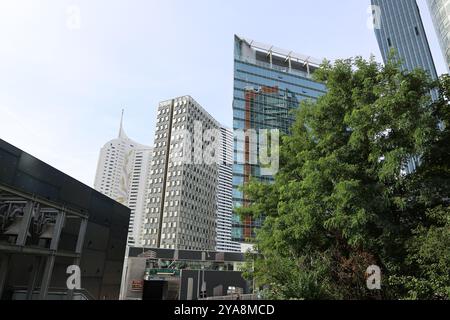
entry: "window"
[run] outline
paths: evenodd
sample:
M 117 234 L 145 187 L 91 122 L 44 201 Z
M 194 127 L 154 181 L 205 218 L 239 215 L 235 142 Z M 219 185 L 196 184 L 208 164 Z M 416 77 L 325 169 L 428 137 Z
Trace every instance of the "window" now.
M 392 43 L 390 38 L 387 38 L 389 48 L 390 47 L 392 47 Z
M 418 27 L 416 25 L 415 30 L 415 32 L 418 37 L 420 35 Z

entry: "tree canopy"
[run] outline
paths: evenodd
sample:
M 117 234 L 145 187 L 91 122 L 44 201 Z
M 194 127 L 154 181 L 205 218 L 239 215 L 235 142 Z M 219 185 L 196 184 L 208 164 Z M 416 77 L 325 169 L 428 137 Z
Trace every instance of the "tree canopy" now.
M 446 75 L 434 82 L 423 70 L 405 72 L 394 62 L 384 65 L 358 58 L 324 63 L 314 76 L 327 85 L 327 93 L 315 101 L 304 101 L 296 113 L 296 120 L 289 135 L 283 136 L 280 147 L 280 170 L 271 184 L 253 181 L 244 187 L 244 192 L 251 205 L 237 209 L 241 216 L 265 217 L 265 222 L 257 234 L 256 247 L 259 254 L 252 265 L 254 278 L 258 286 L 264 286 L 266 298 L 286 299 L 450 299 L 450 122 L 450 77 Z M 378 291 L 367 290 L 365 269 L 371 265 L 379 265 L 382 273 L 382 289 Z M 411 172 L 405 167 L 414 160 L 418 164 L 417 169 Z M 431 101 L 430 90 L 439 91 L 439 100 Z

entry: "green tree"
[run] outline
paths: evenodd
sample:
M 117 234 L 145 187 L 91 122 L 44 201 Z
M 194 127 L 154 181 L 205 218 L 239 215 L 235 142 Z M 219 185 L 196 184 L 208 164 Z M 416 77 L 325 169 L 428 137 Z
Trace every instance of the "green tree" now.
M 271 185 L 253 181 L 244 187 L 245 195 L 253 204 L 238 209 L 239 215 L 265 216 L 265 221 L 257 235 L 256 248 L 259 254 L 252 265 L 252 273 L 258 286 L 264 286 L 267 297 L 278 299 L 446 299 L 450 298 L 449 283 L 450 265 L 450 112 L 449 107 L 450 77 L 444 76 L 434 83 L 422 69 L 406 73 L 395 63 L 381 65 L 372 60 L 358 58 L 325 63 L 315 74 L 316 79 L 325 83 L 329 91 L 315 102 L 307 100 L 300 105 L 290 136 L 283 136 L 280 148 L 280 170 Z M 380 266 L 382 271 L 382 291 L 369 291 L 366 286 L 366 268 L 374 264 Z M 417 170 L 406 175 L 405 168 L 412 159 L 420 159 Z M 440 100 L 432 102 L 429 94 L 431 90 L 439 90 Z

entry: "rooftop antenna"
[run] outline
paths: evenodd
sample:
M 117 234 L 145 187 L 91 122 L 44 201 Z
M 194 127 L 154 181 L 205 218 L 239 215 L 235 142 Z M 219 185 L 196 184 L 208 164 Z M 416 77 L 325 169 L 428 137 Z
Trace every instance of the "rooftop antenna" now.
M 124 113 L 124 109 L 122 109 L 120 124 L 119 133 L 119 138 L 122 138 L 124 132 L 123 129 L 123 121 Z

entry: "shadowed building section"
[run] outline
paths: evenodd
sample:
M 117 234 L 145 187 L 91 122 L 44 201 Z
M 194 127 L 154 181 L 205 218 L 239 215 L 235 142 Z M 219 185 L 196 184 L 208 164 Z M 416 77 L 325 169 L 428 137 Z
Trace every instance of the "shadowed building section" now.
M 129 209 L 4 141 L 0 141 L 0 298 L 8 299 L 118 299 L 127 238 L 130 211 Z M 69 276 L 66 272 L 68 267 L 73 265 L 80 266 L 81 284 L 79 290 L 69 290 L 66 283 Z
M 202 299 L 223 300 L 233 300 L 239 297 L 243 299 L 258 299 L 253 281 L 245 279 L 241 270 L 246 258 L 244 254 L 237 252 L 198 251 L 190 250 L 178 250 L 154 248 L 136 248 L 130 248 L 124 283 L 121 296 L 125 300 L 198 300 Z

